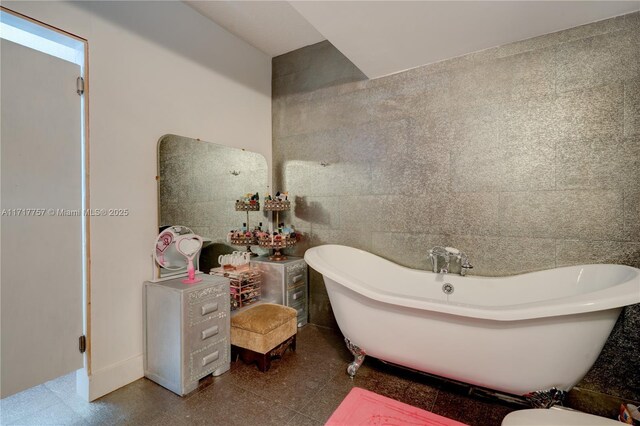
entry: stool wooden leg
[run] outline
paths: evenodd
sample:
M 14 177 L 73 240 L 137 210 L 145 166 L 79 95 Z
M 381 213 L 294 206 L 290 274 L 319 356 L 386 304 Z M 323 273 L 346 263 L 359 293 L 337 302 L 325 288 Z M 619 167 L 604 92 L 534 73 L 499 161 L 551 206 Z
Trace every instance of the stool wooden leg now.
M 239 351 L 238 349 L 235 345 L 231 345 L 231 349 L 230 360 L 231 362 L 235 362 L 238 360 L 239 356 Z
M 293 339 L 290 345 L 291 351 L 294 352 L 296 351 L 296 339 L 297 335 L 295 335 L 294 334 Z
M 262 372 L 266 372 L 270 369 L 271 363 L 271 356 L 270 352 L 265 354 L 260 354 L 262 355 L 257 358 L 258 367 Z
M 231 346 L 231 359 L 234 361 L 240 358 L 244 363 L 249 364 L 256 363 L 259 370 L 265 372 L 270 369 L 272 358 L 282 358 L 287 349 L 291 349 L 293 353 L 296 349 L 296 335 L 293 335 L 280 345 L 264 354 L 244 348 L 238 347 L 234 345 Z

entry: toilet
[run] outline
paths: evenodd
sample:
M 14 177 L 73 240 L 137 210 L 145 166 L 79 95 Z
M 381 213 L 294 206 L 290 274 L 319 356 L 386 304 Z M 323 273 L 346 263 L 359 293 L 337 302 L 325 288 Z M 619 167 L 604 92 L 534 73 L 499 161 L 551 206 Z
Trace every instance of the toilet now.
M 622 425 L 619 421 L 609 419 L 576 411 L 558 408 L 559 409 L 527 409 L 512 412 L 505 417 L 502 422 L 502 426 L 607 426 Z

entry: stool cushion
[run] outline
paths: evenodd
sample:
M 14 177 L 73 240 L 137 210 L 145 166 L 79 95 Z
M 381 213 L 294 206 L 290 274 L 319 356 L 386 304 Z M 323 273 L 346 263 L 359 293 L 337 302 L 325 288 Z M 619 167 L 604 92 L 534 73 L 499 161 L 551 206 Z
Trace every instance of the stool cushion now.
M 249 309 L 234 316 L 231 320 L 231 344 L 243 348 L 264 354 L 279 345 L 297 332 L 297 313 L 295 309 L 281 305 L 271 304 L 262 304 Z
M 295 319 L 297 314 L 296 310 L 292 308 L 275 304 L 262 304 L 249 309 L 235 316 L 231 320 L 231 326 L 240 329 L 260 334 L 266 334 L 293 318 Z

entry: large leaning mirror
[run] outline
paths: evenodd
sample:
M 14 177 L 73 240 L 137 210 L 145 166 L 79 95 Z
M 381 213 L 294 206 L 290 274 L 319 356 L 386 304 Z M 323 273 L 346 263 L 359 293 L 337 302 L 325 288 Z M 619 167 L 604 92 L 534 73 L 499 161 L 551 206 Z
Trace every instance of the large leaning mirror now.
M 247 220 L 247 213 L 235 211 L 235 201 L 247 193 L 259 193 L 261 200 L 268 190 L 268 172 L 266 159 L 260 154 L 190 138 L 174 135 L 165 135 L 158 141 L 158 223 L 160 229 L 173 225 L 181 225 L 189 227 L 194 233 L 201 236 L 205 241 L 199 260 L 199 270 L 206 272 L 218 265 L 217 260 L 219 255 L 246 248 L 231 245 L 225 240 L 230 229 L 239 229 Z M 267 219 L 262 211 L 249 212 L 249 226 L 252 228 L 262 222 L 267 226 Z

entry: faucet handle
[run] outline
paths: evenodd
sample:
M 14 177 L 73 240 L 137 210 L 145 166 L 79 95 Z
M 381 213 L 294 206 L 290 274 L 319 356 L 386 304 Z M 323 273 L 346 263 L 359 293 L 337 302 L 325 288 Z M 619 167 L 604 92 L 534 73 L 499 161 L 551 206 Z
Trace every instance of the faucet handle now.
M 460 275 L 465 277 L 469 270 L 473 269 L 473 265 L 471 265 L 466 257 L 467 256 L 465 256 L 461 263 L 460 271 Z

